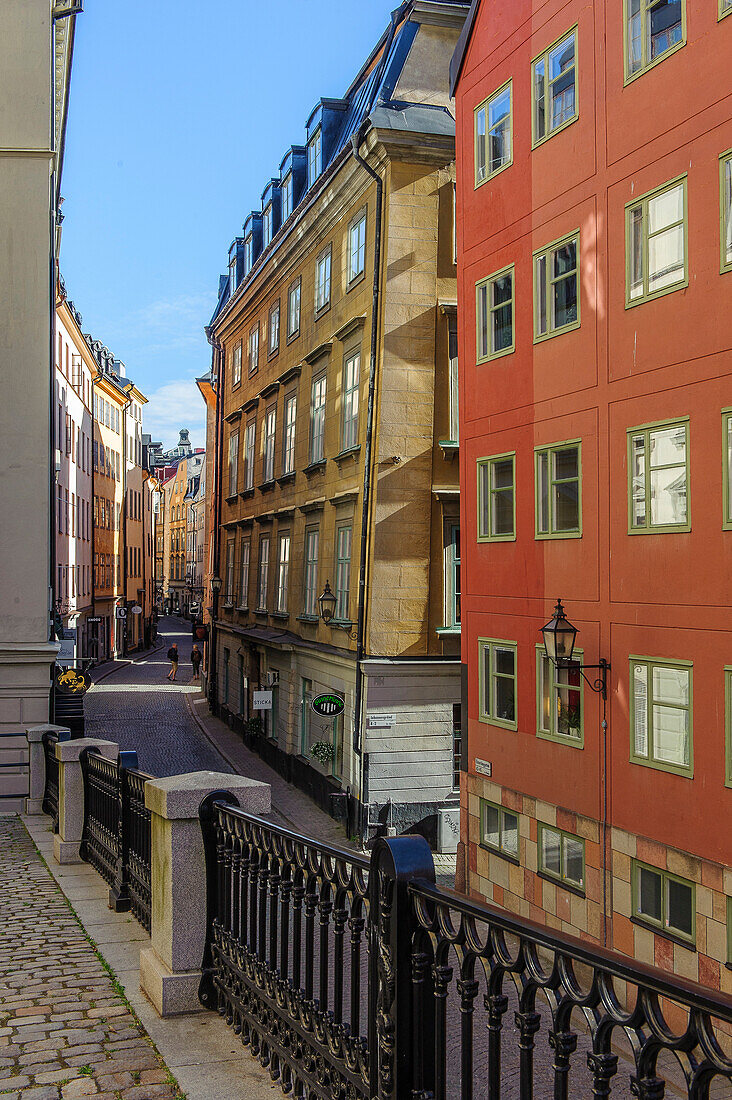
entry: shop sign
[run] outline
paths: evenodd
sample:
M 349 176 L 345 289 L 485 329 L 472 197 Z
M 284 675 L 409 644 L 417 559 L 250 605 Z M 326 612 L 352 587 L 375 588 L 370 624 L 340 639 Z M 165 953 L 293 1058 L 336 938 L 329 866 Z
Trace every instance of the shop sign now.
M 58 664 L 66 664 L 75 660 L 77 639 L 77 632 L 76 628 L 64 628 L 62 637 L 60 640 L 60 648 L 56 658 Z
M 311 704 L 313 711 L 322 717 L 331 718 L 335 718 L 344 711 L 345 703 L 343 698 L 333 693 L 325 693 L 316 696 L 312 699 Z
M 115 608 L 115 618 L 121 620 L 126 619 L 127 613 L 126 608 L 120 606 Z
M 136 604 L 131 608 L 131 613 L 135 615 L 138 615 L 142 613 L 142 608 L 140 605 Z
M 55 690 L 60 694 L 67 695 L 82 695 L 87 691 L 91 684 L 91 680 L 88 672 L 84 670 L 69 667 L 67 668 L 59 668 L 56 672 L 54 679 Z
M 272 710 L 272 691 L 267 690 L 263 691 L 253 691 L 253 709 L 258 710 Z

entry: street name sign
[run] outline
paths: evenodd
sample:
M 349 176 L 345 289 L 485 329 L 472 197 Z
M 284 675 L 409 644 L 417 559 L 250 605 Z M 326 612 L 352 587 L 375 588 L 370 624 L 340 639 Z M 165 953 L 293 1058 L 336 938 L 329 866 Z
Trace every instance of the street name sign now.
M 396 723 L 396 714 L 392 712 L 385 712 L 383 713 L 371 713 L 367 714 L 368 728 L 390 728 Z
M 492 777 L 492 763 L 475 757 L 475 773 L 484 775 L 488 777 Z
M 343 712 L 345 705 L 344 699 L 336 694 L 330 693 L 324 693 L 314 697 L 311 702 L 311 706 L 314 712 L 323 717 L 330 718 L 334 718 Z

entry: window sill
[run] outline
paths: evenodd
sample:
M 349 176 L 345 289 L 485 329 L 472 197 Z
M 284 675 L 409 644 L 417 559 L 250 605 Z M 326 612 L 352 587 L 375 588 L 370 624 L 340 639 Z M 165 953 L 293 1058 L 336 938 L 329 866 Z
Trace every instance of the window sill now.
M 668 525 L 653 527 L 645 527 L 629 528 L 628 535 L 649 535 L 660 534 L 691 533 L 691 524 Z
M 581 898 L 586 898 L 585 890 L 562 879 L 542 870 L 536 872 L 538 877 Z
M 682 40 L 675 44 L 643 68 L 636 72 L 624 77 L 624 88 L 633 82 L 654 68 L 687 44 L 685 36 Z
M 314 311 L 314 318 L 316 321 L 324 315 L 330 311 L 331 305 L 330 301 Z
M 678 776 L 685 779 L 693 779 L 694 775 L 693 766 L 679 766 L 658 762 L 654 760 L 647 760 L 631 755 L 629 761 L 632 764 Z
M 311 615 L 303 614 L 296 617 L 297 621 L 312 625 L 318 624 L 319 620 L 318 615 Z
M 580 320 L 579 319 L 568 324 L 564 325 L 546 333 L 534 334 L 533 341 L 534 345 L 545 342 L 554 338 L 575 330 L 580 327 Z
M 234 608 L 233 600 L 228 602 L 225 602 L 222 606 L 224 610 L 228 611 L 232 611 Z
M 492 725 L 498 728 L 505 729 L 512 731 L 517 731 L 518 725 L 516 721 L 512 721 L 495 718 L 484 715 L 479 715 L 479 721 L 485 724 Z
M 350 292 L 352 289 L 364 281 L 365 277 L 365 267 L 364 270 L 360 272 L 351 279 L 347 284 L 346 289 L 346 293 Z
M 309 476 L 311 474 L 318 472 L 322 472 L 325 468 L 327 460 L 323 459 L 316 462 L 312 462 L 304 468 L 302 472 Z
M 276 358 L 279 353 L 279 343 L 275 349 L 269 351 L 267 357 L 267 361 L 269 362 Z
M 578 111 L 572 118 L 568 119 L 559 126 L 553 129 L 544 135 L 532 141 L 532 151 L 544 144 L 576 122 L 578 121 L 579 116 Z
M 459 442 L 451 440 L 438 440 L 438 444 L 443 453 L 443 458 L 452 462 L 457 454 L 459 453 Z
M 237 493 L 226 495 L 225 499 L 228 504 L 232 504 L 236 502 L 237 498 Z
M 296 474 L 295 469 L 289 472 L 282 475 L 276 479 L 277 483 L 281 486 L 291 481 L 295 478 Z
M 255 608 L 253 613 L 258 616 L 267 616 L 269 613 L 266 608 Z
M 516 866 L 520 866 L 520 860 L 516 857 L 510 855 L 492 846 L 482 842 L 479 842 L 479 847 L 500 858 Z
M 253 496 L 255 491 L 253 487 L 240 491 L 239 495 L 241 499 L 247 499 Z
M 681 935 L 654 924 L 650 921 L 646 921 L 634 915 L 630 917 L 631 923 L 648 930 L 659 936 L 672 942 L 693 952 L 697 952 L 697 949 L 695 941 L 687 939 Z
M 288 346 L 298 338 L 300 334 L 299 328 L 294 332 L 287 335 L 286 340 L 286 344 Z
M 626 296 L 625 309 L 631 309 L 637 306 L 650 302 L 674 292 L 688 288 L 689 283 L 688 274 L 685 274 L 684 279 L 652 293 L 646 293 L 634 298 L 630 298 Z
M 270 491 L 274 488 L 275 484 L 275 479 L 271 478 L 259 484 L 258 488 L 260 492 L 265 493 Z
M 535 540 L 538 541 L 557 540 L 578 539 L 582 537 L 582 531 L 570 531 L 572 532 L 552 533 L 535 533 Z
M 273 619 L 282 620 L 284 621 L 289 619 L 289 612 L 283 612 L 278 611 L 270 613 Z
M 436 629 L 435 633 L 439 636 L 461 636 L 461 628 L 460 624 L 455 626 L 446 626 Z
M 340 465 L 341 462 L 349 458 L 356 458 L 359 454 L 361 449 L 361 445 L 357 445 L 350 447 L 343 450 L 334 456 L 334 461 Z
M 536 736 L 540 739 L 549 741 L 576 749 L 584 750 L 584 739 L 582 735 L 578 737 L 574 737 L 570 735 L 566 735 L 538 730 Z
M 248 609 L 248 605 L 240 605 L 236 607 L 236 611 L 240 613 L 248 613 L 249 607 Z

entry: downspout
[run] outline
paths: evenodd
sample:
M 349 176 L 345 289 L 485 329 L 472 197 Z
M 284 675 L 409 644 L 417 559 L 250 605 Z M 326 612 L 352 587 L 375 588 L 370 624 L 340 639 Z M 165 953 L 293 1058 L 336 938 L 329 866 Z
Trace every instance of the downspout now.
M 383 202 L 383 179 L 361 156 L 358 150 L 362 126 L 351 138 L 354 159 L 376 183 L 374 258 L 374 275 L 372 297 L 372 315 L 366 434 L 364 452 L 364 477 L 361 525 L 357 627 L 356 671 L 353 740 L 353 749 L 361 761 L 360 793 L 361 807 L 361 833 L 363 840 L 367 839 L 369 794 L 368 789 L 368 754 L 363 752 L 362 722 L 363 682 L 362 664 L 364 655 L 365 613 L 367 590 L 367 571 L 370 534 L 372 454 L 375 390 L 378 348 L 381 268 L 382 208 Z

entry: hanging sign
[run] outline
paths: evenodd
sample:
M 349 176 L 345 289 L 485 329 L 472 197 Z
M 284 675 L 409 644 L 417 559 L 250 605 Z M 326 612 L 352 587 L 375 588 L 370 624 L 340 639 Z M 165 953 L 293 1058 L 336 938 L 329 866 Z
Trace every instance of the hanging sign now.
M 323 717 L 330 718 L 334 718 L 343 712 L 345 707 L 345 703 L 343 698 L 337 695 L 330 693 L 325 693 L 314 697 L 311 702 L 311 706 L 314 712 Z
M 134 615 L 138 615 L 142 613 L 142 608 L 140 605 L 136 604 L 131 608 L 131 613 Z
M 127 613 L 126 608 L 120 606 L 115 608 L 115 618 L 122 620 L 126 619 Z
M 88 672 L 84 670 L 69 667 L 67 668 L 58 668 L 55 675 L 54 682 L 56 691 L 60 694 L 67 695 L 82 695 L 87 691 L 91 684 L 91 680 Z
M 253 691 L 253 709 L 258 710 L 272 710 L 272 691 Z

